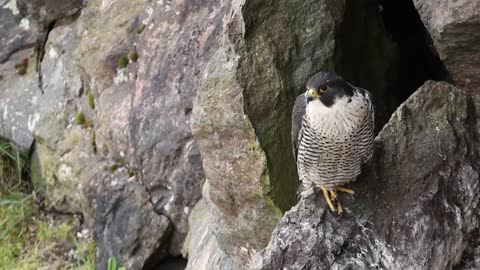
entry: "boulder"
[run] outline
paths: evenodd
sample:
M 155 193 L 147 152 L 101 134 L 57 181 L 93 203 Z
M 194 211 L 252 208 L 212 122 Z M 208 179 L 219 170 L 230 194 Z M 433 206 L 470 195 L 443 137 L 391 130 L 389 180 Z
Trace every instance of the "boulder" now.
M 421 18 L 430 34 L 437 51 L 440 57 L 447 67 L 456 84 L 466 90 L 480 93 L 480 1 L 459 0 L 457 1 L 425 0 L 414 0 L 413 2 Z
M 480 219 L 479 202 L 480 198 L 479 163 L 480 145 L 475 107 L 471 97 L 466 93 L 447 83 L 428 81 L 398 108 L 376 139 L 374 157 L 356 182 L 350 185 L 356 192 L 354 196 L 345 195 L 340 197 L 346 210 L 340 218 L 330 212 L 321 194 L 317 193 L 301 199 L 297 205 L 287 212 L 273 233 L 268 247 L 257 254 L 249 269 L 459 269 L 477 269 L 479 260 L 478 253 L 480 241 L 478 231 Z
M 187 1 L 172 3 L 168 1 L 49 1 L 19 1 L 1 2 L 0 45 L 0 135 L 19 144 L 24 152 L 33 153 L 32 173 L 36 187 L 45 193 L 47 207 L 65 213 L 82 214 L 87 225 L 92 226 L 97 240 L 97 269 L 105 269 L 108 257 L 114 256 L 129 269 L 153 268 L 157 262 L 167 256 L 179 256 L 188 228 L 187 216 L 200 198 L 204 175 L 198 149 L 191 134 L 189 120 L 200 74 L 217 47 L 224 19 L 230 9 L 230 1 Z M 28 62 L 20 75 L 18 70 L 23 64 L 26 57 Z
M 252 255 L 267 244 L 274 227 L 282 215 L 281 211 L 289 208 L 295 201 L 298 182 L 290 146 L 290 110 L 295 96 L 303 89 L 305 80 L 317 69 L 330 67 L 335 47 L 334 30 L 343 10 L 343 2 L 329 3 L 325 1 L 282 1 L 263 3 L 256 1 L 234 1 L 232 15 L 225 29 L 223 42 L 207 66 L 204 79 L 198 91 L 192 118 L 192 131 L 199 146 L 207 179 L 204 195 L 211 215 L 209 226 L 220 248 L 232 259 L 238 268 L 245 268 Z M 310 12 L 310 16 L 303 15 Z

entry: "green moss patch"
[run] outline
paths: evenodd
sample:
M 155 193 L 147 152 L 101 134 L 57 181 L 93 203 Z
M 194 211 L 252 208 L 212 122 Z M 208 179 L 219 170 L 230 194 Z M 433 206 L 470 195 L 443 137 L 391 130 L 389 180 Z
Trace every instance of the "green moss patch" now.
M 86 123 L 86 119 L 84 114 L 82 113 L 84 112 L 78 112 L 76 116 L 75 117 L 75 123 L 79 125 L 84 125 Z
M 119 57 L 118 62 L 118 67 L 122 69 L 127 67 L 127 66 L 129 62 L 128 58 L 125 56 L 123 55 Z
M 91 109 L 95 109 L 95 104 L 93 92 L 90 89 L 87 93 L 87 100 L 88 104 Z
M 135 62 L 137 62 L 138 58 L 138 53 L 134 50 L 130 52 L 129 57 L 130 61 Z
M 144 30 L 145 29 L 145 25 L 143 24 L 142 24 L 136 29 L 136 33 L 139 34 L 141 34 Z
M 17 72 L 17 74 L 21 75 L 25 75 L 27 71 L 28 65 L 28 58 L 24 58 L 23 60 L 18 63 L 14 66 Z

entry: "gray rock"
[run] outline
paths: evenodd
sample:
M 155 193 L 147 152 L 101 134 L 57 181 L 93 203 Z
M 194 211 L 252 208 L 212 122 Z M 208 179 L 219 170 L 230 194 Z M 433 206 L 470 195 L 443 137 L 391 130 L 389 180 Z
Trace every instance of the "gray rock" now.
M 229 1 L 188 1 L 184 2 L 131 0 L 111 1 L 94 0 L 86 2 L 81 13 L 77 12 L 83 1 L 19 1 L 17 10 L 15 1 L 1 2 L 0 33 L 0 90 L 0 136 L 16 141 L 26 152 L 34 142 L 35 150 L 32 165 L 35 185 L 45 193 L 48 206 L 62 212 L 83 214 L 87 224 L 93 225 L 97 244 L 97 267 L 102 270 L 109 256 L 117 256 L 119 263 L 133 270 L 152 266 L 162 258 L 179 255 L 188 229 L 187 216 L 200 197 L 204 176 L 199 152 L 190 132 L 189 121 L 199 77 L 206 63 L 218 46 L 218 37 L 229 8 Z M 43 58 L 40 64 L 42 84 L 40 91 L 33 48 L 45 35 L 46 25 L 53 21 L 57 20 L 45 43 Z M 25 58 L 30 59 L 25 76 L 17 75 L 14 65 Z M 81 112 L 86 120 L 85 124 L 76 124 L 76 117 Z M 119 64 L 120 57 L 127 57 L 128 65 L 123 69 Z M 139 55 L 135 62 L 130 56 L 133 51 Z M 89 96 L 93 96 L 94 107 L 90 107 Z
M 303 90 L 308 76 L 321 69 L 331 68 L 335 44 L 334 38 L 335 26 L 340 20 L 344 5 L 343 1 L 278 1 L 261 3 L 257 1 L 234 1 L 231 16 L 224 31 L 224 40 L 206 68 L 204 80 L 198 91 L 192 117 L 192 130 L 200 150 L 207 179 L 204 196 L 210 210 L 211 217 L 209 226 L 219 246 L 234 262 L 239 269 L 245 268 L 253 253 L 266 246 L 274 227 L 282 215 L 281 209 L 285 210 L 295 203 L 298 183 L 290 145 L 290 109 L 296 96 Z
M 127 169 L 120 169 L 111 175 L 103 172 L 95 177 L 97 184 L 88 186 L 86 193 L 91 195 L 95 222 L 94 227 L 96 237 L 96 269 L 102 270 L 107 269 L 107 261 L 110 256 L 114 256 L 128 269 L 143 269 L 150 264 L 154 264 L 165 257 L 168 250 L 168 238 L 172 229 L 172 225 L 168 218 L 154 212 L 147 193 L 143 186 L 133 177 L 129 177 Z
M 39 24 L 40 28 L 45 29 L 51 23 L 56 20 L 71 16 L 81 10 L 82 6 L 83 0 L 16 0 L 16 2 L 18 9 L 23 16 L 28 18 Z
M 192 210 L 189 219 L 189 224 L 190 230 L 184 245 L 183 256 L 189 258 L 186 270 L 219 270 L 228 269 L 232 270 L 236 268 L 232 261 L 222 250 L 218 245 L 218 243 L 210 228 L 211 217 L 205 200 L 201 199 Z
M 318 193 L 303 199 L 285 215 L 273 233 L 272 238 L 267 248 L 259 253 L 252 262 L 251 269 L 472 269 L 478 266 L 478 249 L 480 241 L 478 234 L 480 218 L 479 203 L 480 195 L 479 175 L 480 169 L 478 161 L 480 146 L 476 125 L 478 120 L 472 100 L 468 94 L 448 84 L 428 81 L 400 106 L 377 137 L 374 157 L 362 176 L 351 186 L 356 192 L 353 199 L 347 195 L 340 197 L 347 211 L 340 217 L 336 217 L 329 211 L 322 196 Z
M 31 133 L 32 127 L 35 121 L 33 106 L 35 106 L 35 98 L 40 92 L 37 86 L 37 82 L 34 72 L 34 63 L 33 50 L 37 36 L 37 31 L 35 25 L 32 25 L 28 19 L 22 19 L 14 1 L 1 1 L 0 6 L 0 99 L 0 136 L 13 141 L 17 143 L 22 151 L 27 151 L 33 143 L 33 137 Z
M 434 0 L 413 0 L 414 4 L 417 9 L 422 20 L 430 33 L 440 57 L 447 67 L 455 82 L 464 89 L 480 93 L 480 2 L 467 0 L 450 1 Z

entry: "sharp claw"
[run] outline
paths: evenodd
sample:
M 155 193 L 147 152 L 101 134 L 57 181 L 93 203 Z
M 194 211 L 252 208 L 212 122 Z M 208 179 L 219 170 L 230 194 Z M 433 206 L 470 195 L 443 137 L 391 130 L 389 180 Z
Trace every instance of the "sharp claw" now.
M 326 201 L 329 206 L 331 210 L 331 211 L 336 212 L 336 208 L 334 206 L 331 200 L 329 195 L 329 191 L 323 186 L 320 186 L 321 189 Z
M 351 194 L 351 195 L 355 194 L 354 190 L 342 187 L 336 187 L 335 190 L 338 191 Z

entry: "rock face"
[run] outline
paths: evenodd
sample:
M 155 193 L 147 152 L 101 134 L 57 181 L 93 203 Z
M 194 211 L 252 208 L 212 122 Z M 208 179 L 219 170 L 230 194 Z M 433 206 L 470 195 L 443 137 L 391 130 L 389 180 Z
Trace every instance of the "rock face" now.
M 108 257 L 114 256 L 129 269 L 153 268 L 157 261 L 169 255 L 179 256 L 188 228 L 187 216 L 200 197 L 204 176 L 200 156 L 191 134 L 189 120 L 200 74 L 217 47 L 225 16 L 230 9 L 230 1 L 186 1 L 175 3 L 168 1 L 62 1 L 50 0 L 28 1 L 1 1 L 0 15 L 0 136 L 13 140 L 26 152 L 34 149 L 32 171 L 37 188 L 43 190 L 49 207 L 68 213 L 78 213 L 83 215 L 87 224 L 92 226 L 97 240 L 97 269 L 105 269 Z
M 280 1 L 265 3 L 254 1 L 234 1 L 231 17 L 224 32 L 224 39 L 220 47 L 211 60 L 205 72 L 205 78 L 198 92 L 192 118 L 192 131 L 199 146 L 207 179 L 203 193 L 209 208 L 210 228 L 220 247 L 234 262 L 238 268 L 245 268 L 252 255 L 267 244 L 273 229 L 281 216 L 281 209 L 288 209 L 295 201 L 298 183 L 290 145 L 290 109 L 296 96 L 302 91 L 307 78 L 317 70 L 331 67 L 335 48 L 334 33 L 335 27 L 340 21 L 344 4 L 341 0 L 334 3 L 327 1 Z M 207 257 L 216 252 L 204 250 Z M 205 258 L 197 260 L 207 262 L 213 261 Z M 277 31 L 272 32 L 272 25 Z
M 440 57 L 445 63 L 455 82 L 464 89 L 480 93 L 480 1 L 461 0 L 457 1 L 425 0 L 413 0 L 422 20 L 426 26 L 430 33 Z
M 332 215 L 320 194 L 310 196 L 301 200 L 294 208 L 287 212 L 273 233 L 271 241 L 266 249 L 259 253 L 251 265 L 252 269 L 479 269 L 479 244 L 478 231 L 480 219 L 479 203 L 480 181 L 478 124 L 474 104 L 469 95 L 449 84 L 429 81 L 397 109 L 390 120 L 377 137 L 374 157 L 362 176 L 351 186 L 356 192 L 354 198 L 342 197 L 346 211 L 341 218 Z

